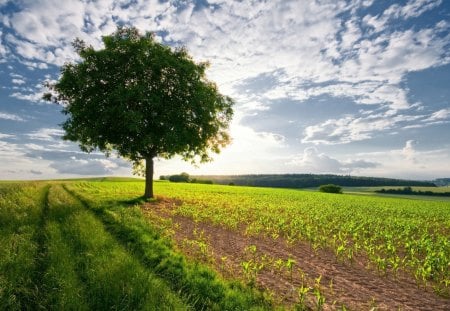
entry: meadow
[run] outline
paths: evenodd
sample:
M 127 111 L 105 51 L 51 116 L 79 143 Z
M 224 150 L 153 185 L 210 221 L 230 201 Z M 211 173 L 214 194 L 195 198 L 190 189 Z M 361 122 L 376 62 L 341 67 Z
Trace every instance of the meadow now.
M 98 179 L 82 181 L 62 181 L 0 184 L 0 307 L 6 310 L 32 309 L 36 306 L 52 309 L 69 309 L 75 305 L 85 309 L 131 309 L 135 310 L 174 309 L 240 310 L 285 308 L 292 309 L 365 309 L 422 308 L 426 306 L 439 311 L 450 308 L 450 204 L 445 201 L 414 200 L 366 195 L 330 194 L 298 190 L 155 182 L 156 200 L 145 202 L 140 198 L 144 186 L 142 181 Z

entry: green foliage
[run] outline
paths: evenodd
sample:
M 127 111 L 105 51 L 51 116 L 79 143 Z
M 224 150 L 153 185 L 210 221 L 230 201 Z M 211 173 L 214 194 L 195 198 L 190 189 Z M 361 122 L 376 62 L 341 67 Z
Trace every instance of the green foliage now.
M 443 188 L 435 188 L 439 190 L 437 191 L 423 190 L 415 190 L 411 187 L 410 186 L 400 189 L 387 189 L 383 188 L 379 190 L 375 190 L 375 192 L 379 193 L 396 194 L 417 195 L 435 196 L 450 197 L 450 191 L 446 192 L 445 192 L 441 190 Z
M 217 184 L 228 184 L 232 183 L 236 185 L 265 187 L 288 188 L 305 188 L 318 187 L 323 184 L 338 184 L 342 186 L 349 187 L 392 186 L 413 186 L 436 187 L 432 182 L 422 181 L 401 180 L 397 179 L 373 177 L 366 177 L 343 175 L 345 176 L 326 174 L 327 175 L 305 174 L 278 174 L 270 175 L 263 174 L 259 175 L 233 175 L 195 176 L 192 176 L 196 178 L 206 178 L 211 180 Z
M 174 182 L 186 182 L 184 183 L 190 182 L 190 175 L 184 172 L 178 175 L 172 175 L 168 177 L 169 181 Z
M 328 193 L 342 193 L 342 187 L 338 186 L 339 185 L 329 184 L 325 184 L 327 185 L 322 185 L 319 187 L 319 191 L 321 192 Z
M 171 175 L 167 177 L 163 176 L 160 177 L 161 180 L 163 180 L 167 179 L 172 182 L 180 182 L 189 183 L 208 184 L 213 184 L 213 181 L 209 179 L 192 178 L 186 173 L 184 172 L 178 175 Z
M 136 28 L 119 28 L 115 33 L 103 37 L 104 48 L 97 50 L 78 39 L 73 44 L 76 51 L 81 58 L 81 62 L 65 64 L 62 68 L 60 80 L 53 85 L 48 85 L 55 95 L 46 95 L 45 99 L 51 99 L 63 104 L 63 112 L 69 117 L 62 125 L 65 132 L 64 139 L 78 142 L 82 150 L 88 152 L 98 149 L 108 154 L 115 149 L 119 155 L 137 162 L 147 158 L 160 157 L 169 158 L 177 154 L 186 159 L 193 159 L 198 156 L 200 161 L 210 160 L 209 151 L 219 152 L 219 148 L 227 144 L 229 140 L 227 129 L 233 113 L 232 109 L 233 101 L 228 97 L 221 95 L 214 83 L 206 79 L 205 73 L 208 63 L 195 63 L 184 48 L 173 49 L 156 41 L 151 33 L 141 35 Z

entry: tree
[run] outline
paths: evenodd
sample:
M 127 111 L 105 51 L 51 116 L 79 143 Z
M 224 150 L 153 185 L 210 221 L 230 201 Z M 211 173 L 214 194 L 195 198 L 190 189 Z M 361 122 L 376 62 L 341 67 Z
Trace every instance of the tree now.
M 190 181 L 190 175 L 184 172 L 179 175 L 172 175 L 169 177 L 169 181 L 174 182 L 184 182 L 186 183 Z
M 205 73 L 209 63 L 203 62 L 195 63 L 185 48 L 173 49 L 156 41 L 152 33 L 140 34 L 136 28 L 118 28 L 113 34 L 103 37 L 104 48 L 97 50 L 77 38 L 72 44 L 80 58 L 79 62 L 65 64 L 61 69 L 61 76 L 57 82 L 46 86 L 51 90 L 43 98 L 63 105 L 63 113 L 69 117 L 61 126 L 65 131 L 63 139 L 78 142 L 82 151 L 89 152 L 99 150 L 109 155 L 112 151 L 132 161 L 136 169 L 145 162 L 145 174 L 146 180 L 144 197 L 153 198 L 153 181 L 154 159 L 158 157 L 168 159 L 178 154 L 185 160 L 191 160 L 193 163 L 211 161 L 210 152 L 217 153 L 231 141 L 227 132 L 233 113 L 233 100 L 229 97 L 220 94 L 215 84 L 206 78 Z
M 329 184 L 325 184 L 327 185 L 322 185 L 319 187 L 319 191 L 327 193 L 342 193 L 342 187 L 338 186 L 339 185 Z

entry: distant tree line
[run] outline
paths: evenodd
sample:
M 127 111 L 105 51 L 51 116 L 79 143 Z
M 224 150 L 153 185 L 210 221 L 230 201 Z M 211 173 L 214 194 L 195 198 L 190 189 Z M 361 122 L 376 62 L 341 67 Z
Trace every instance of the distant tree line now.
M 173 175 L 165 176 L 164 175 L 160 176 L 160 180 L 167 180 L 171 182 L 179 182 L 190 183 L 209 184 L 213 184 L 213 181 L 208 179 L 193 178 L 192 179 L 188 173 L 183 172 L 183 173 L 177 175 Z
M 318 187 L 325 184 L 336 184 L 345 187 L 353 187 L 398 186 L 412 186 L 433 187 L 437 186 L 433 182 L 395 179 L 372 177 L 363 177 L 344 175 L 338 175 L 292 174 L 284 174 L 280 175 L 245 175 L 223 176 L 218 175 L 214 176 L 194 176 L 199 179 L 208 179 L 215 183 L 219 184 L 247 186 L 270 187 L 289 188 L 303 188 Z
M 319 191 L 321 192 L 330 193 L 335 193 L 339 194 L 343 193 L 342 187 L 338 186 L 340 185 L 329 184 L 325 184 L 327 185 L 322 185 L 319 187 Z
M 437 178 L 439 179 L 435 179 L 434 182 L 437 186 L 450 186 L 450 178 Z
M 396 194 L 417 195 L 436 196 L 443 196 L 448 197 L 450 196 L 450 192 L 438 192 L 428 191 L 414 190 L 409 186 L 406 187 L 398 189 L 386 189 L 382 188 L 381 190 L 376 190 L 375 192 L 379 193 Z

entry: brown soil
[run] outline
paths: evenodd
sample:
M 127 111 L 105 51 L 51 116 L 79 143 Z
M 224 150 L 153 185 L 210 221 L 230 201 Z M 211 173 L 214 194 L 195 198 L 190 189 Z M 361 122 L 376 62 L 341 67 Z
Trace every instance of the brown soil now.
M 364 260 L 356 260 L 352 263 L 338 261 L 332 252 L 325 250 L 313 251 L 308 243 L 289 244 L 281 238 L 275 239 L 262 236 L 247 236 L 244 228 L 233 230 L 211 223 L 197 222 L 188 217 L 176 215 L 176 209 L 182 202 L 161 197 L 157 202 L 144 205 L 143 209 L 147 216 L 155 222 L 162 219 L 171 219 L 171 225 L 169 229 L 176 244 L 187 255 L 214 265 L 215 269 L 224 275 L 246 280 L 242 266 L 243 261 L 251 261 L 265 264 L 257 274 L 256 279 L 257 286 L 272 293 L 275 300 L 289 307 L 298 302 L 297 289 L 302 285 L 311 287 L 306 300 L 309 307 L 316 308 L 316 299 L 314 295 L 315 280 L 321 275 L 320 290 L 326 297 L 324 310 L 337 310 L 344 306 L 349 310 L 450 310 L 450 299 L 442 298 L 429 289 L 419 288 L 409 276 L 403 275 L 396 277 L 379 275 L 376 271 L 368 270 L 365 266 Z M 279 269 L 274 262 L 278 259 L 283 259 L 285 263 L 288 257 L 296 261 L 291 274 L 287 267 Z M 195 240 L 207 243 L 207 255 L 195 247 Z M 248 249 L 250 245 L 257 246 L 252 251 Z

